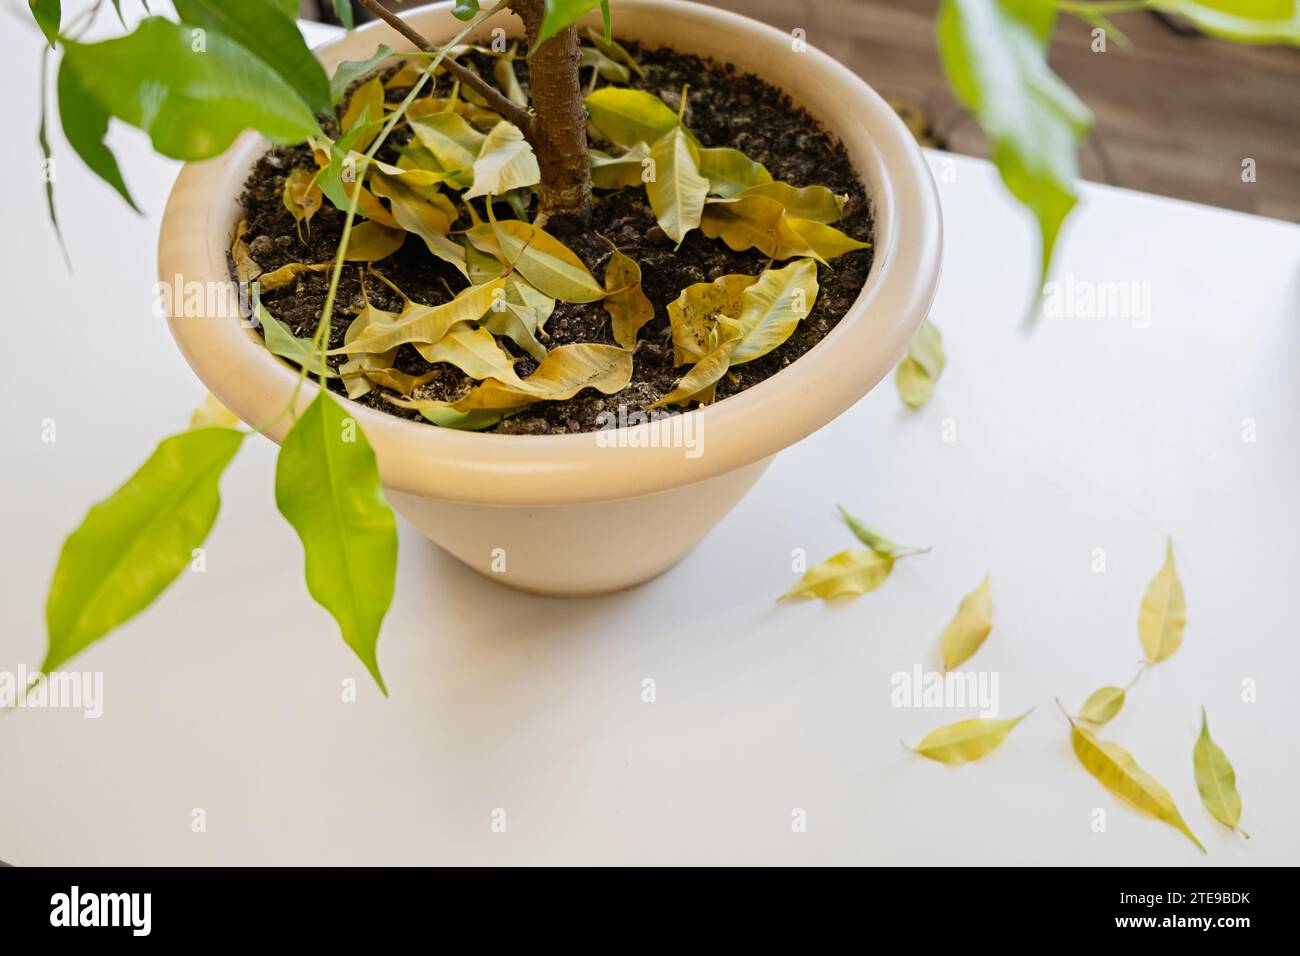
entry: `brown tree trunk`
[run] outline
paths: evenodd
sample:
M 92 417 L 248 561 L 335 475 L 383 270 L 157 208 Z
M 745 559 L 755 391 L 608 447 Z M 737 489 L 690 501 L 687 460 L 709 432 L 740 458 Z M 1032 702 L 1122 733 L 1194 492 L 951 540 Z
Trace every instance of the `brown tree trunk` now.
M 540 214 L 548 221 L 570 219 L 586 221 L 590 214 L 591 186 L 587 137 L 587 119 L 578 74 L 580 54 L 576 27 L 570 26 L 546 41 L 528 59 L 530 90 L 535 116 L 527 133 L 537 157 L 541 176 L 539 191 Z M 523 20 L 528 46 L 532 47 L 540 28 L 544 11 L 544 0 L 509 0 L 510 6 Z

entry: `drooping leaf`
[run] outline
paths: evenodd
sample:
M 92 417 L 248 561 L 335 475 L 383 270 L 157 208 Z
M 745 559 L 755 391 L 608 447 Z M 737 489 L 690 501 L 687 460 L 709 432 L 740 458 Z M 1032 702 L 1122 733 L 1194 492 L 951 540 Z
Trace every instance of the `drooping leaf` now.
M 1076 724 L 1072 724 L 1071 740 L 1073 749 L 1080 762 L 1089 773 L 1124 802 L 1140 812 L 1165 822 L 1181 832 L 1204 853 L 1205 849 L 1186 825 L 1167 791 L 1152 777 L 1140 768 L 1131 754 L 1116 743 L 1098 740 L 1091 732 Z
M 631 54 L 622 45 L 592 28 L 586 28 L 583 32 L 583 36 L 597 49 L 606 56 L 626 66 L 639 76 L 644 76 L 644 70 Z
M 304 273 L 328 271 L 332 266 L 328 263 L 311 264 L 299 263 L 289 263 L 270 272 L 260 274 L 258 281 L 259 292 L 275 291 L 288 285 Z
M 686 287 L 667 308 L 671 328 L 675 354 L 674 364 L 683 364 L 690 361 L 698 362 L 712 348 L 717 317 L 738 317 L 743 307 L 743 292 L 757 281 L 757 277 L 740 274 L 728 274 L 706 283 L 696 283 Z
M 379 44 L 373 56 L 361 61 L 343 61 L 336 69 L 329 82 L 331 106 L 340 103 L 353 83 L 358 79 L 370 73 L 396 54 L 393 48 L 385 44 Z
M 657 97 L 645 91 L 618 87 L 606 87 L 593 92 L 586 97 L 585 102 L 591 121 L 608 141 L 620 146 L 631 147 L 639 143 L 655 143 L 678 125 L 677 114 Z
M 766 196 L 753 195 L 724 199 L 710 199 L 704 205 L 699 226 L 706 237 L 713 239 L 721 238 L 731 249 L 739 252 L 753 247 L 773 259 L 782 260 L 797 257 L 819 258 L 817 254 L 789 223 L 785 209 L 779 202 Z
M 721 339 L 735 341 L 731 353 L 731 365 L 735 366 L 762 357 L 785 342 L 800 321 L 808 315 L 816 300 L 818 289 L 815 264 L 810 259 L 800 259 L 782 268 L 764 270 L 755 282 L 742 291 L 742 307 L 739 315 L 734 318 L 723 315 L 718 321 Z
M 850 530 L 859 541 L 868 547 L 882 554 L 896 558 L 902 556 L 906 553 L 915 553 L 922 550 L 900 546 L 854 516 L 841 506 L 837 506 L 842 519 Z
M 667 236 L 679 245 L 690 230 L 699 227 L 710 182 L 700 175 L 695 147 L 686 137 L 685 131 L 679 124 L 652 144 L 650 155 L 654 164 L 655 176 L 645 183 L 649 201 L 660 227 Z
M 529 101 L 519 82 L 514 66 L 513 57 L 498 57 L 493 66 L 493 75 L 498 87 L 510 101 L 526 109 L 529 107 Z
M 639 186 L 643 184 L 647 168 L 646 162 L 650 157 L 650 148 L 645 142 L 638 142 L 619 155 L 613 156 L 594 149 L 589 151 L 589 159 L 593 186 L 602 189 L 614 189 Z
M 614 60 L 595 47 L 585 46 L 580 49 L 579 69 L 591 68 L 601 77 L 613 83 L 625 84 L 631 81 L 631 71 L 627 66 Z
M 1150 583 L 1141 603 L 1138 622 L 1139 635 L 1148 663 L 1157 663 L 1170 657 L 1181 646 L 1186 620 L 1186 608 L 1183 589 L 1175 565 L 1171 538 L 1167 543 L 1166 555 L 1162 566 Z
M 333 0 L 333 7 L 335 15 L 341 25 L 348 30 L 352 29 L 354 25 L 354 20 L 352 6 L 352 0 Z
M 464 200 L 490 195 L 501 196 L 512 190 L 528 187 L 540 183 L 540 172 L 535 154 L 521 131 L 514 124 L 503 120 L 493 128 L 484 141 L 477 159 L 473 163 L 473 187 L 461 195 Z
M 148 133 L 155 150 L 168 157 L 185 160 L 203 160 L 223 153 L 242 131 L 254 128 L 275 143 L 298 143 L 321 133 L 313 116 L 298 94 L 275 72 L 242 47 L 218 33 L 206 34 L 204 53 L 195 53 L 190 29 L 161 18 L 150 17 L 128 36 L 89 44 L 67 41 L 61 71 L 72 69 L 80 77 L 81 89 L 97 102 L 101 110 Z
M 392 215 L 401 228 L 418 236 L 433 255 L 452 265 L 464 274 L 467 270 L 463 247 L 449 236 L 454 216 L 449 216 L 447 209 L 427 199 L 414 188 L 376 168 L 369 180 L 376 195 L 389 200 Z
M 385 93 L 381 78 L 375 76 L 363 83 L 354 91 L 340 120 L 340 128 L 344 134 L 351 134 L 348 139 L 350 148 L 360 153 L 365 152 L 384 127 Z
M 544 10 L 543 17 L 536 40 L 532 48 L 534 50 L 551 37 L 573 24 L 584 15 L 602 4 L 605 0 L 544 0 Z
M 418 117 L 408 116 L 408 122 L 420 143 L 426 148 L 444 171 L 455 175 L 453 182 L 460 187 L 467 187 L 472 181 L 474 165 L 487 137 L 472 126 L 459 113 L 447 111 Z
M 172 0 L 183 23 L 223 34 L 248 51 L 278 74 L 302 99 L 314 113 L 328 113 L 331 109 L 330 84 L 320 63 L 310 51 L 294 20 L 265 0 Z
M 681 378 L 673 389 L 650 407 L 658 408 L 673 404 L 685 405 L 695 400 L 706 405 L 713 401 L 717 384 L 730 368 L 733 343 L 728 342 L 714 347 L 700 357 L 693 367 Z
M 1046 278 L 1061 225 L 1076 203 L 1077 148 L 1091 125 L 1091 113 L 1047 64 L 1046 52 L 1055 17 L 1055 4 L 1020 0 L 942 0 L 938 21 L 938 42 L 943 69 L 958 100 L 976 118 L 990 140 L 993 159 L 1009 192 L 1037 217 L 1041 238 L 1040 284 Z
M 111 496 L 92 507 L 83 522 L 65 541 L 49 589 L 46 607 L 48 647 L 41 670 L 46 675 L 152 603 L 193 559 L 193 550 L 202 545 L 215 520 L 220 505 L 219 478 L 242 444 L 244 433 L 231 428 L 200 428 L 165 438 L 142 467 Z
M 630 350 L 635 348 L 639 330 L 654 317 L 654 307 L 642 290 L 640 266 L 633 259 L 615 248 L 607 264 L 604 276 L 606 295 L 602 304 L 611 317 L 611 328 L 615 341 L 624 348 Z
M 61 27 L 61 0 L 28 0 L 30 9 L 36 22 L 45 36 L 50 47 L 55 47 Z
M 806 219 L 821 223 L 831 223 L 840 220 L 847 196 L 838 195 L 822 185 L 814 185 L 798 188 L 781 181 L 767 181 L 747 188 L 736 195 L 743 197 L 758 195 L 774 199 L 784 207 L 788 216 Z
M 741 151 L 726 147 L 700 148 L 698 152 L 700 173 L 709 180 L 711 194 L 726 198 L 731 198 L 753 187 L 773 182 L 771 175 L 763 165 L 752 160 Z
M 439 341 L 458 323 L 475 321 L 485 314 L 503 294 L 505 279 L 499 278 L 490 282 L 463 290 L 452 301 L 434 306 L 409 303 L 395 321 L 390 324 L 375 322 L 367 325 L 353 341 L 344 345 L 338 352 L 346 354 L 365 352 L 378 353 L 409 343 L 433 344 Z
M 287 174 L 282 198 L 285 206 L 300 227 L 304 224 L 310 226 L 310 222 L 323 203 L 323 194 L 317 182 L 318 176 L 300 167 L 296 167 Z
M 926 735 L 914 749 L 916 753 L 932 760 L 950 765 L 960 765 L 978 760 L 997 749 L 1015 727 L 1031 713 L 1032 709 L 1019 717 L 1007 719 L 971 718 L 937 728 Z
M 322 374 L 327 378 L 335 377 L 336 373 L 322 362 L 319 350 L 314 348 L 311 338 L 294 336 L 287 326 L 274 316 L 258 301 L 255 305 L 255 317 L 264 330 L 264 341 L 268 350 L 274 354 L 287 359 L 318 377 Z
M 882 585 L 891 573 L 894 563 L 893 558 L 869 548 L 864 550 L 842 551 L 809 569 L 795 587 L 782 596 L 781 600 L 792 598 L 815 598 L 830 599 L 849 596 L 856 597 L 876 589 Z
M 386 697 L 387 693 L 377 662 L 376 649 L 380 626 L 393 598 L 398 543 L 395 517 L 383 495 L 375 455 L 362 429 L 323 388 L 285 436 L 276 462 L 275 491 L 277 507 L 299 536 L 304 548 L 306 581 L 312 597 L 336 619 L 344 639 L 368 669 Z
M 248 228 L 248 222 L 242 219 L 236 228 L 230 254 L 234 264 L 237 278 L 240 284 L 249 283 L 263 273 L 262 268 L 252 256 L 248 244 L 243 240 Z
M 987 574 L 981 584 L 961 601 L 957 613 L 942 633 L 940 644 L 946 670 L 952 670 L 966 661 L 980 648 L 992 629 L 992 609 L 989 579 Z
M 351 231 L 345 256 L 347 261 L 377 262 L 396 252 L 404 243 L 407 233 L 400 229 L 395 229 L 375 221 L 365 221 L 354 226 Z
M 1230 40 L 1249 43 L 1300 45 L 1300 6 L 1293 0 L 1154 0 L 1152 6 L 1158 9 L 1185 16 L 1204 32 Z
M 871 244 L 852 238 L 834 227 L 815 221 L 786 215 L 786 222 L 800 237 L 820 260 L 827 261 L 849 252 L 869 248 Z
M 1211 738 L 1208 728 L 1208 718 L 1202 706 L 1202 727 L 1193 751 L 1193 763 L 1196 783 L 1203 805 L 1217 821 L 1249 838 L 1249 834 L 1239 828 L 1242 806 L 1242 801 L 1236 787 L 1235 772 L 1223 751 Z
M 425 360 L 434 364 L 442 362 L 454 365 L 470 377 L 477 380 L 494 378 L 500 381 L 513 382 L 517 380 L 514 368 L 514 359 L 500 347 L 492 333 L 483 328 L 471 328 L 467 326 L 454 328 L 432 345 L 419 344 L 415 346 Z
M 61 124 L 67 140 L 89 169 L 114 188 L 133 210 L 140 211 L 128 190 L 113 152 L 103 143 L 109 127 L 110 115 L 84 84 L 80 75 L 65 56 L 60 66 L 57 77 L 57 90 Z
M 927 319 L 923 323 L 913 340 L 906 355 L 896 368 L 895 381 L 900 397 L 909 408 L 917 409 L 925 405 L 932 396 L 935 385 L 946 364 L 946 357 L 942 348 L 942 337 L 936 326 Z
M 599 344 L 582 343 L 561 346 L 551 350 L 528 378 L 506 380 L 490 379 L 477 386 L 456 402 L 449 403 L 433 401 L 402 403 L 407 407 L 420 409 L 449 408 L 458 412 L 470 412 L 484 409 L 497 410 L 517 408 L 538 401 L 563 401 L 573 397 L 586 388 L 592 387 L 605 394 L 613 394 L 625 388 L 630 381 L 633 368 L 631 354 L 620 348 Z
M 493 220 L 469 230 L 468 237 L 477 248 L 494 256 L 504 265 L 512 266 L 533 286 L 551 298 L 574 303 L 591 302 L 603 298 L 604 292 L 579 257 L 557 239 L 539 227 L 517 220 Z
M 1098 727 L 1103 726 L 1111 721 L 1123 708 L 1126 698 L 1126 689 L 1114 686 L 1106 686 L 1095 691 L 1088 697 L 1078 715 L 1079 719 Z

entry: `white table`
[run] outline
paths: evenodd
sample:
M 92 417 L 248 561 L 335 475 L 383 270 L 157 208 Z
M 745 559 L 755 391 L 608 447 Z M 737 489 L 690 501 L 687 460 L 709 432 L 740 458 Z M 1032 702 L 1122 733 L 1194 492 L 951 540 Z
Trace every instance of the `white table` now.
M 909 863 L 1300 864 L 1294 681 L 1300 669 L 1294 597 L 1300 548 L 1300 227 L 1089 184 L 1061 251 L 1058 271 L 1080 280 L 1149 282 L 1153 313 L 1146 329 L 1125 318 L 1060 318 L 1020 335 L 1021 300 L 1031 281 L 1032 230 L 982 161 L 934 153 L 948 233 L 944 279 L 934 313 L 951 360 L 930 407 L 908 415 L 888 381 L 844 417 L 782 456 L 745 502 L 679 567 L 643 588 L 595 600 L 550 600 L 509 592 L 462 567 L 403 526 L 398 591 L 379 649 L 392 697 L 384 701 L 302 584 L 300 544 L 273 508 L 273 445 L 252 440 L 222 482 L 224 504 L 202 574 L 187 573 L 154 607 L 73 664 L 105 675 L 104 716 L 30 709 L 0 718 L 0 858 L 19 864 L 482 863 Z M 174 166 L 150 156 L 138 133 L 118 130 L 112 138 L 145 216 L 137 219 L 59 143 L 59 201 L 76 274 L 67 276 L 44 219 L 35 152 L 20 136 L 0 155 L 7 191 L 4 381 L 0 670 L 41 661 L 44 593 L 64 535 L 186 417 L 203 392 L 149 308 L 155 231 Z M 1165 533 L 1174 535 L 1190 611 L 1183 650 L 1143 678 L 1112 731 L 1169 790 L 1211 854 L 1203 859 L 1177 832 L 1123 808 L 1075 763 L 1054 695 L 1075 707 L 1098 685 L 1128 680 L 1140 655 L 1135 626 L 1139 598 L 1161 559 Z M 1003 714 L 1038 709 L 992 757 L 956 771 L 907 754 L 898 744 L 971 712 L 897 709 L 890 705 L 890 675 L 933 663 L 938 631 L 986 570 L 992 571 L 996 630 L 970 666 L 999 673 Z M 796 546 L 818 559 L 851 544 L 832 512 L 837 501 L 929 555 L 903 561 L 883 589 L 845 606 L 777 605 Z M 1238 772 L 1249 844 L 1226 833 L 1199 807 L 1189 761 L 1202 703 Z M 0 82 L 28 92 L 37 69 L 35 36 L 7 28 L 0 43 Z M 34 96 L 13 96 L 11 129 L 35 128 Z M 1257 681 L 1258 702 L 1242 703 L 1242 680 Z M 657 702 L 642 703 L 642 679 L 656 681 Z M 1093 548 L 1106 550 L 1106 573 L 1092 573 Z M 1107 811 L 1107 832 L 1092 832 L 1094 807 Z M 359 700 L 343 703 L 340 687 L 355 678 Z M 806 811 L 806 833 L 791 832 L 794 808 Z M 43 420 L 56 421 L 57 441 L 42 443 Z M 506 833 L 492 831 L 495 809 L 505 809 Z M 191 828 L 195 808 L 206 812 L 206 833 Z M 1243 419 L 1255 421 L 1256 441 L 1242 441 Z

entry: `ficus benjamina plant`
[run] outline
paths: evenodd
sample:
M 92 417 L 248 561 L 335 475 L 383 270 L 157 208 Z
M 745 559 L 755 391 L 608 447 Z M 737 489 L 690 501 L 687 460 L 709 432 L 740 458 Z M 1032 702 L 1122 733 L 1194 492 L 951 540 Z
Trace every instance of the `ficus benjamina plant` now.
M 611 393 L 627 385 L 636 333 L 652 314 L 636 262 L 615 249 L 602 284 L 543 225 L 588 220 L 594 189 L 642 185 L 664 235 L 677 243 L 691 229 L 792 262 L 756 276 L 728 276 L 687 288 L 669 308 L 676 361 L 692 366 L 662 403 L 707 402 L 727 368 L 765 355 L 784 341 L 817 292 L 817 264 L 867 245 L 832 228 L 843 201 L 822 187 L 792 188 L 735 149 L 699 147 L 678 106 L 616 84 L 640 66 L 612 37 L 610 0 L 456 0 L 452 12 L 467 25 L 447 42 L 435 45 L 375 0 L 358 1 L 405 37 L 415 53 L 379 46 L 372 57 L 326 74 L 296 28 L 297 0 L 175 0 L 176 20 L 148 14 L 122 36 L 91 42 L 84 39 L 104 0 L 65 19 L 61 0 L 28 0 L 54 79 L 57 112 L 66 140 L 90 169 L 137 208 L 106 135 L 112 119 L 142 129 L 160 155 L 189 162 L 218 156 L 250 128 L 278 146 L 310 143 L 321 167 L 316 176 L 288 180 L 285 201 L 302 226 L 326 198 L 346 215 L 333 263 L 297 264 L 260 277 L 263 290 L 304 270 L 329 270 L 328 291 L 314 337 L 299 339 L 259 305 L 266 346 L 301 370 L 293 399 L 262 429 L 289 419 L 275 474 L 276 505 L 302 540 L 309 593 L 335 617 L 344 639 L 384 690 L 376 653 L 380 625 L 392 600 L 397 558 L 397 525 L 382 492 L 375 455 L 358 424 L 324 386 L 341 374 L 349 395 L 376 376 L 399 382 L 400 372 L 372 360 L 404 343 L 457 365 L 481 383 L 456 403 L 409 403 L 441 427 L 482 428 L 530 402 L 564 399 L 584 383 Z M 1241 42 L 1300 44 L 1300 10 L 1294 0 L 942 0 L 937 23 L 940 57 L 952 90 L 985 130 L 1006 189 L 1035 215 L 1041 234 L 1040 277 L 1046 277 L 1062 224 L 1076 203 L 1076 149 L 1090 127 L 1090 113 L 1046 63 L 1057 12 L 1075 15 L 1121 38 L 1109 17 L 1146 9 L 1182 14 L 1208 33 Z M 216 521 L 220 478 L 248 435 L 228 412 L 211 401 L 195 413 L 190 430 L 166 438 L 128 482 L 93 508 L 64 544 L 47 600 L 48 650 L 40 671 L 47 674 L 150 604 L 184 569 Z M 411 233 L 471 282 L 452 302 L 393 315 L 366 307 L 342 350 L 329 351 L 328 331 L 344 263 L 380 259 Z M 603 303 L 620 347 L 577 344 L 545 351 L 533 334 L 556 300 Z M 508 12 L 523 22 L 523 47 L 500 55 L 492 83 L 457 58 L 470 31 Z M 929 326 L 902 366 L 907 404 L 924 404 L 944 363 L 937 330 Z M 378 152 L 401 123 L 411 125 L 435 159 L 426 168 L 385 164 Z M 454 110 L 416 121 L 408 112 L 436 75 L 452 79 Z M 431 186 L 487 200 L 486 214 L 453 243 L 446 229 L 459 210 Z M 380 83 L 364 79 L 392 59 L 408 64 L 410 91 L 390 110 Z M 547 374 L 520 379 L 493 349 L 497 333 L 534 354 Z M 497 221 L 493 195 L 518 210 L 535 197 L 536 217 Z M 615 84 L 584 94 L 578 70 L 587 66 Z M 309 374 L 323 386 L 302 412 L 296 399 Z M 604 29 L 580 32 L 577 21 L 599 8 Z M 512 69 L 517 58 L 527 62 L 529 90 L 524 96 Z M 620 153 L 589 149 L 589 125 Z M 340 22 L 353 26 L 350 0 L 333 0 Z M 493 120 L 485 132 L 468 125 L 456 110 Z M 51 157 L 43 95 L 39 147 Z M 480 321 L 493 301 L 508 307 L 499 320 Z M 58 230 L 52 181 L 46 183 L 50 218 Z M 336 370 L 325 359 L 341 352 L 349 359 Z M 640 175 L 647 162 L 659 169 L 657 178 Z M 233 259 L 245 262 L 237 235 Z M 111 2 L 125 27 L 121 0 Z

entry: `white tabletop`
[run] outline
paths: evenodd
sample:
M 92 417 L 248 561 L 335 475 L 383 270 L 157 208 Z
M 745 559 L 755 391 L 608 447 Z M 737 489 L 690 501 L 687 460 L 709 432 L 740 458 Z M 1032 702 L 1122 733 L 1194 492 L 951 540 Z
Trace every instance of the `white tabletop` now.
M 951 361 L 930 406 L 909 415 L 888 381 L 835 423 L 783 454 L 749 496 L 681 566 L 639 589 L 594 600 L 544 599 L 511 592 L 462 567 L 403 525 L 397 597 L 384 629 L 379 656 L 393 696 L 384 701 L 303 586 L 300 543 L 273 507 L 273 445 L 250 441 L 228 473 L 204 573 L 185 573 L 154 607 L 69 665 L 105 675 L 102 718 L 67 710 L 23 710 L 0 718 L 0 859 L 19 864 L 839 863 L 1300 864 L 1293 678 L 1300 670 L 1294 597 L 1300 560 L 1300 226 L 1088 184 L 1060 251 L 1058 274 L 1082 282 L 1146 282 L 1151 319 L 1058 317 L 1026 336 L 1017 331 L 1034 256 L 1033 231 L 983 161 L 932 153 L 948 232 L 945 271 L 934 313 Z M 157 223 L 174 170 L 127 129 L 111 137 L 145 217 L 135 217 L 57 141 L 59 205 L 76 273 L 66 274 L 44 216 L 36 150 L 20 133 L 36 126 L 34 96 L 14 95 L 0 181 L 10 183 L 3 254 L 9 335 L 4 358 L 0 671 L 40 663 L 45 593 L 63 538 L 205 394 L 149 308 Z M 1184 648 L 1143 678 L 1109 732 L 1169 789 L 1210 854 L 1203 859 L 1179 833 L 1124 808 L 1077 765 L 1054 696 L 1075 707 L 1098 685 L 1128 680 L 1139 657 L 1137 606 L 1169 534 L 1173 534 L 1190 612 Z M 987 570 L 992 573 L 995 631 L 968 667 L 999 674 L 1002 714 L 1038 707 L 997 753 L 956 770 L 908 754 L 898 745 L 972 711 L 893 708 L 891 674 L 934 665 L 938 632 Z M 792 548 L 819 559 L 852 543 L 832 513 L 838 501 L 904 543 L 933 546 L 932 554 L 903 561 L 882 590 L 844 606 L 774 604 L 791 582 Z M 1238 774 L 1249 843 L 1226 833 L 1198 804 L 1190 761 L 1202 703 Z M 28 92 L 38 68 L 36 34 L 9 28 L 0 40 L 0 85 Z M 1094 808 L 1106 810 L 1106 832 L 1093 832 Z M 341 700 L 346 679 L 357 681 L 356 703 Z M 656 702 L 642 702 L 644 679 L 655 681 Z M 1255 681 L 1258 702 L 1242 702 L 1245 681 Z M 1093 572 L 1095 548 L 1105 549 L 1106 572 Z M 806 813 L 806 832 L 793 832 L 794 810 Z M 58 440 L 41 441 L 49 418 Z

